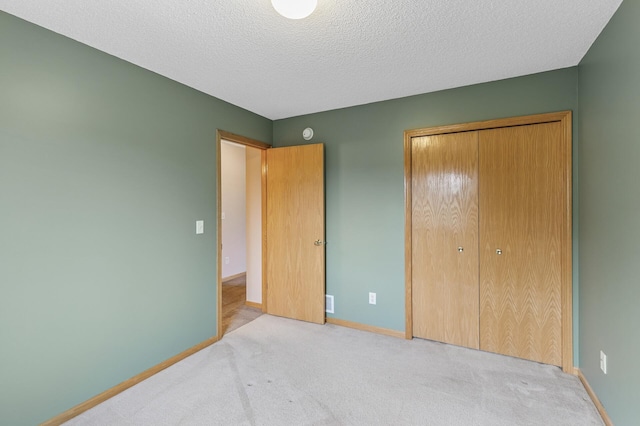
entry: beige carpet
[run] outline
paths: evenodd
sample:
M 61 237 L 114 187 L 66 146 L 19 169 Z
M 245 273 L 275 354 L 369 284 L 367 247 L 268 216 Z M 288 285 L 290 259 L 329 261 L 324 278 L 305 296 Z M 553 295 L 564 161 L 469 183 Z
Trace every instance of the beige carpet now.
M 329 325 L 322 326 L 264 315 L 224 336 L 222 340 L 70 421 L 67 425 L 485 425 L 489 426 L 538 425 L 602 425 L 601 419 L 578 379 L 552 366 L 416 339 L 410 341 Z

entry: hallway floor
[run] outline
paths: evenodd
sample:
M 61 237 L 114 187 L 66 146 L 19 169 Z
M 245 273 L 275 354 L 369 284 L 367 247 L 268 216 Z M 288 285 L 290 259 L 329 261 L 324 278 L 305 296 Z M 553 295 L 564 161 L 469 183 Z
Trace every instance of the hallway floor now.
M 222 334 L 224 335 L 252 321 L 262 315 L 262 311 L 258 308 L 250 307 L 245 304 L 246 298 L 246 275 L 227 281 L 222 284 Z

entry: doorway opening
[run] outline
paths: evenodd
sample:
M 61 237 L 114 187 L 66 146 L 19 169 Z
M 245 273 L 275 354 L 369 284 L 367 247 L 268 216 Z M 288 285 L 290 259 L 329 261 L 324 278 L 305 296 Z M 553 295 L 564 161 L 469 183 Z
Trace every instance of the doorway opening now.
M 263 152 L 269 145 L 223 131 L 218 131 L 217 145 L 218 161 L 218 247 L 217 318 L 219 338 L 260 316 L 263 312 L 263 277 L 262 259 L 263 243 L 262 231 L 263 223 L 262 199 L 263 195 Z

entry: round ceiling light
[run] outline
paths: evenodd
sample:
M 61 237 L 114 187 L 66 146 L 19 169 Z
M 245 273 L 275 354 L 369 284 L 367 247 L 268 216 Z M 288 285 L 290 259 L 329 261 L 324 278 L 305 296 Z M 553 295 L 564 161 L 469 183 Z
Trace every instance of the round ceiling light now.
M 317 0 L 271 0 L 271 2 L 276 11 L 283 16 L 290 19 L 303 19 L 310 15 L 315 9 L 317 5 Z

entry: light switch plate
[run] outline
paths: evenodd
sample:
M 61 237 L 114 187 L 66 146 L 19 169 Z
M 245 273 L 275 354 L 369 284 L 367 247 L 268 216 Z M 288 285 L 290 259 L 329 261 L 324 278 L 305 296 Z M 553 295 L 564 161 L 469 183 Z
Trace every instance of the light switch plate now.
M 196 223 L 196 234 L 203 234 L 204 232 L 204 221 L 202 220 L 197 220 Z

